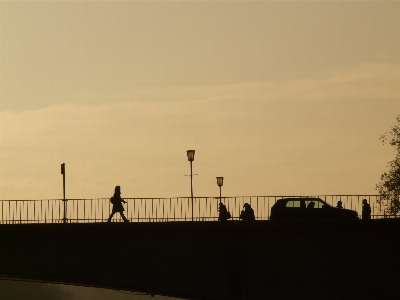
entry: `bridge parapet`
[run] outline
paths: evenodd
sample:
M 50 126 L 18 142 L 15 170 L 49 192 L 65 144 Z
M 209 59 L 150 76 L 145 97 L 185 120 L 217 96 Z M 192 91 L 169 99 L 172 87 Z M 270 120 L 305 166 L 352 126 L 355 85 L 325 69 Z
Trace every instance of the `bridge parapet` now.
M 191 214 L 192 206 L 190 197 L 177 197 L 173 198 L 124 198 L 127 202 L 125 206 L 125 215 L 132 222 L 159 222 L 182 221 L 191 221 Z M 0 224 L 39 223 L 63 223 L 64 213 L 63 199 L 46 199 L 44 200 L 0 200 Z M 66 217 L 68 223 L 88 223 L 105 222 L 111 213 L 112 207 L 109 198 L 95 198 L 93 199 L 66 199 Z M 236 197 L 221 197 L 231 214 L 233 220 L 238 220 L 244 203 L 249 203 L 254 209 L 257 220 L 269 220 L 271 206 L 279 199 L 285 197 L 299 197 L 297 196 L 240 196 Z M 356 210 L 361 216 L 362 199 L 367 199 L 371 205 L 373 218 L 383 218 L 379 215 L 376 202 L 378 195 L 317 195 L 331 205 L 336 206 L 337 201 L 341 200 L 345 208 Z M 193 208 L 195 221 L 218 221 L 218 209 L 219 197 L 194 197 Z M 115 223 L 123 221 L 117 213 L 113 220 Z

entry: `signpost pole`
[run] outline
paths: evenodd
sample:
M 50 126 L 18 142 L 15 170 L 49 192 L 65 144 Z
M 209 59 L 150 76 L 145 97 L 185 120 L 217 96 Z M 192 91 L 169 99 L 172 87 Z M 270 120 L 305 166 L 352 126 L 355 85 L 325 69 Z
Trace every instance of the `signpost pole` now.
M 65 223 L 67 222 L 66 213 L 67 208 L 66 205 L 66 200 L 67 202 L 65 195 L 65 163 L 62 163 L 61 166 L 61 173 L 63 176 L 63 200 L 64 212 L 63 223 Z

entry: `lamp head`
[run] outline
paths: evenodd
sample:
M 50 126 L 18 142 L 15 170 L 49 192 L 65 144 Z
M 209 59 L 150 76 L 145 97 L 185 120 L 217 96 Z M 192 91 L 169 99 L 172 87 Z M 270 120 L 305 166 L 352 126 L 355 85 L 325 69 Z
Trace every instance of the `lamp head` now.
M 194 161 L 194 158 L 195 150 L 187 150 L 187 153 L 188 161 Z
M 222 185 L 223 187 L 223 181 L 224 177 L 216 177 L 217 179 L 217 185 L 221 187 Z

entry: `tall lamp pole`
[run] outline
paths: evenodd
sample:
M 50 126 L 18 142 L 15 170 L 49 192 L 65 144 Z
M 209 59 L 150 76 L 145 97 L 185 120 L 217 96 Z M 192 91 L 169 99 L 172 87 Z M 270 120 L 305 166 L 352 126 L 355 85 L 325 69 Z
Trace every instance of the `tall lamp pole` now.
M 61 173 L 63 176 L 63 200 L 64 212 L 63 223 L 66 223 L 66 205 L 65 188 L 65 163 L 62 163 L 61 166 Z
M 220 202 L 222 202 L 221 189 L 221 188 L 223 185 L 223 181 L 224 177 L 216 177 L 217 179 L 217 185 L 219 186 L 220 192 Z
M 194 161 L 194 158 L 195 150 L 187 150 L 187 154 L 188 160 L 190 163 L 190 169 L 191 187 L 191 194 L 192 212 L 192 221 L 194 221 L 193 206 L 194 206 L 193 201 L 193 180 L 192 165 L 192 161 Z

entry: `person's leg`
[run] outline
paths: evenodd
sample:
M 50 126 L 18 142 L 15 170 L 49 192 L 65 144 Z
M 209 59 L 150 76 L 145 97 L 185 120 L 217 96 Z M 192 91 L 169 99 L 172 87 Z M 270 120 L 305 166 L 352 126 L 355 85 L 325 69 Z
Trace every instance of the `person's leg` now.
M 109 217 L 108 219 L 108 223 L 109 221 L 110 223 L 113 216 L 115 214 L 114 210 Z
M 129 222 L 129 221 L 125 216 L 123 212 L 120 212 L 122 219 L 123 217 L 124 222 Z

